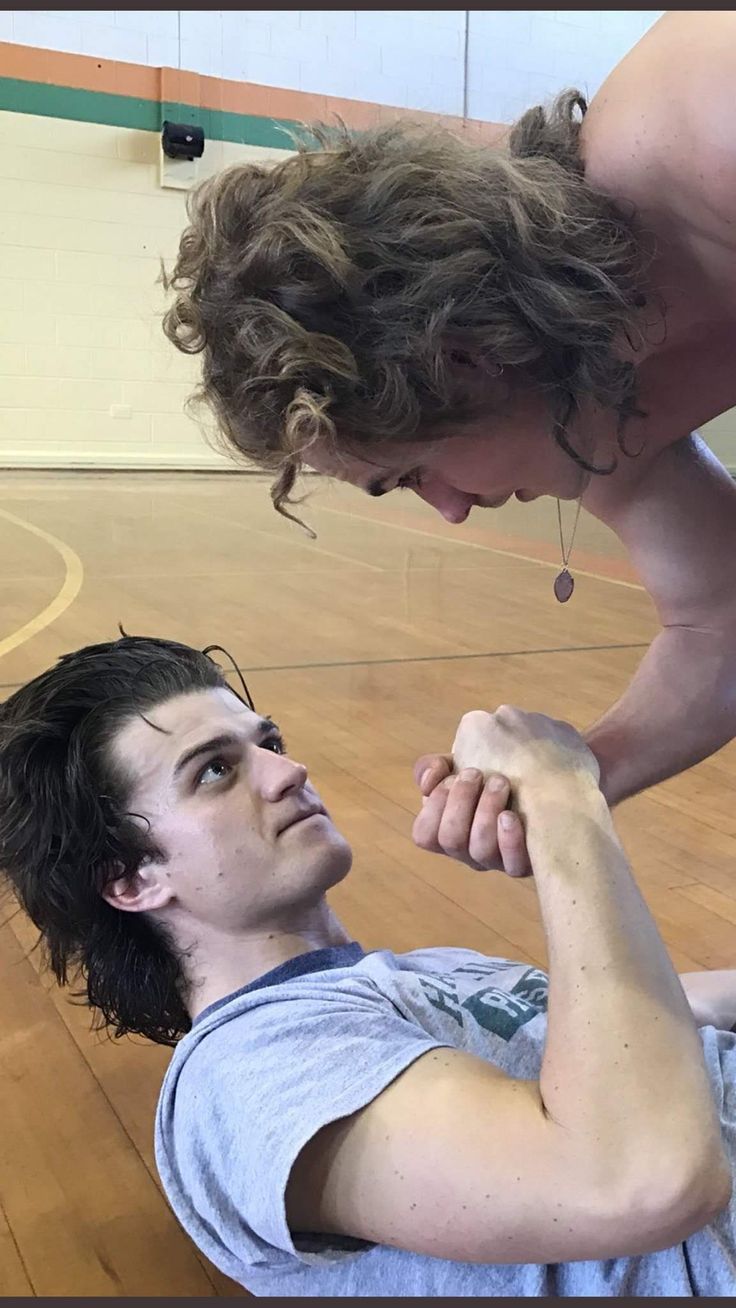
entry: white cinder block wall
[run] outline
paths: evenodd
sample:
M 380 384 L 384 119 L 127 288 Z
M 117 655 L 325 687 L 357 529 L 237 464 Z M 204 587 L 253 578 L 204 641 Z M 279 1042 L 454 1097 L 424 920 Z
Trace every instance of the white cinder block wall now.
M 468 90 L 469 112 L 473 117 L 505 122 L 513 120 L 529 106 L 544 100 L 567 86 L 576 86 L 591 98 L 610 72 L 664 11 L 546 11 L 471 11 L 469 15 L 468 64 Z
M 178 67 L 208 75 L 450 114 L 462 114 L 466 11 L 420 10 L 111 11 L 6 11 L 0 14 L 0 40 L 154 66 Z M 493 11 L 468 12 L 468 116 L 499 122 L 508 121 L 522 109 L 570 83 L 582 84 L 592 95 L 615 64 L 664 11 Z
M 159 282 L 160 260 L 173 261 L 185 220 L 185 192 L 159 186 L 159 139 L 155 132 L 6 112 L 0 114 L 0 128 L 6 145 L 0 156 L 0 466 L 33 467 L 202 468 L 232 466 L 205 438 L 205 417 L 189 416 L 184 407 L 199 378 L 199 359 L 177 352 L 164 337 L 160 324 L 166 301 Z M 284 153 L 212 140 L 202 161 L 200 177 L 235 162 L 282 157 Z

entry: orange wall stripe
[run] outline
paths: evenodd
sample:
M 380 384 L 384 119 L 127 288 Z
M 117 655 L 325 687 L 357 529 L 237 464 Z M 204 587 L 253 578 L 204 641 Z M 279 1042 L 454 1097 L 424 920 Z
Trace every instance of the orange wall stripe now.
M 489 142 L 498 140 L 507 129 L 505 125 L 416 110 L 409 110 L 370 102 L 215 78 L 184 70 L 150 67 L 2 42 L 0 46 L 0 77 L 44 83 L 60 86 L 238 113 L 307 122 L 332 121 L 337 113 L 350 127 L 361 129 L 389 119 L 408 118 L 419 121 L 439 121 L 450 127 L 459 128 Z

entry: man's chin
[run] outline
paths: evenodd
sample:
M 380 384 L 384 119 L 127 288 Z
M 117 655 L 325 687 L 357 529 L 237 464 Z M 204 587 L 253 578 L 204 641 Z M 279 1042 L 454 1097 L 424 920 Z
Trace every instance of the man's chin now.
M 304 822 L 304 827 L 310 826 L 314 828 L 303 848 L 306 855 L 308 846 L 312 866 L 318 869 L 317 876 L 325 890 L 345 879 L 351 868 L 353 859 L 353 852 L 346 839 L 330 824 L 329 830 L 325 830 L 325 823 L 311 822 Z M 322 827 L 321 831 L 316 829 Z

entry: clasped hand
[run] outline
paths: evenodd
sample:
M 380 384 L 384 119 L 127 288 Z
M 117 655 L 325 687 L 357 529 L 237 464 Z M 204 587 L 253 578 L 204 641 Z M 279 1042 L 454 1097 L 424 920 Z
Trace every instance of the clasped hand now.
M 449 856 L 476 870 L 501 870 L 513 877 L 523 877 L 532 873 L 522 815 L 543 789 L 585 777 L 599 782 L 598 762 L 577 731 L 568 724 L 503 705 L 493 713 L 478 710 L 463 715 L 450 755 L 424 755 L 415 763 L 414 776 L 422 795 L 422 808 L 413 825 L 413 839 L 420 848 Z

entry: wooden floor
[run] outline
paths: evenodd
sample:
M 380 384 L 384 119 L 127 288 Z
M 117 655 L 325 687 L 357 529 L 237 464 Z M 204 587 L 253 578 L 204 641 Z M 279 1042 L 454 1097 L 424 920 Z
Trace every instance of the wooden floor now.
M 277 715 L 296 756 L 311 764 L 314 780 L 356 848 L 355 868 L 332 902 L 365 948 L 453 944 L 543 964 L 545 951 L 532 883 L 475 874 L 414 849 L 409 834 L 416 803 L 410 765 L 419 753 L 448 746 L 462 711 L 509 701 L 588 725 L 620 692 L 656 629 L 653 613 L 615 540 L 598 524 L 581 519 L 574 560 L 578 588 L 567 607 L 557 605 L 550 591 L 559 558 L 552 501 L 477 514 L 462 528 L 449 528 L 410 495 L 375 502 L 345 487 L 315 489 L 304 515 L 319 534 L 315 543 L 273 513 L 262 479 L 237 475 L 19 474 L 0 474 L 0 698 L 72 647 L 114 637 L 119 620 L 130 631 L 227 646 L 245 673 L 259 709 Z M 7 906 L 0 937 L 0 1296 L 229 1296 L 243 1293 L 206 1263 L 176 1226 L 158 1187 L 152 1155 L 152 1120 L 167 1051 L 90 1035 L 88 1016 L 41 978 L 29 926 Z M 646 895 L 679 970 L 726 967 L 736 963 L 736 746 L 730 746 L 709 762 L 619 809 L 619 826 Z

